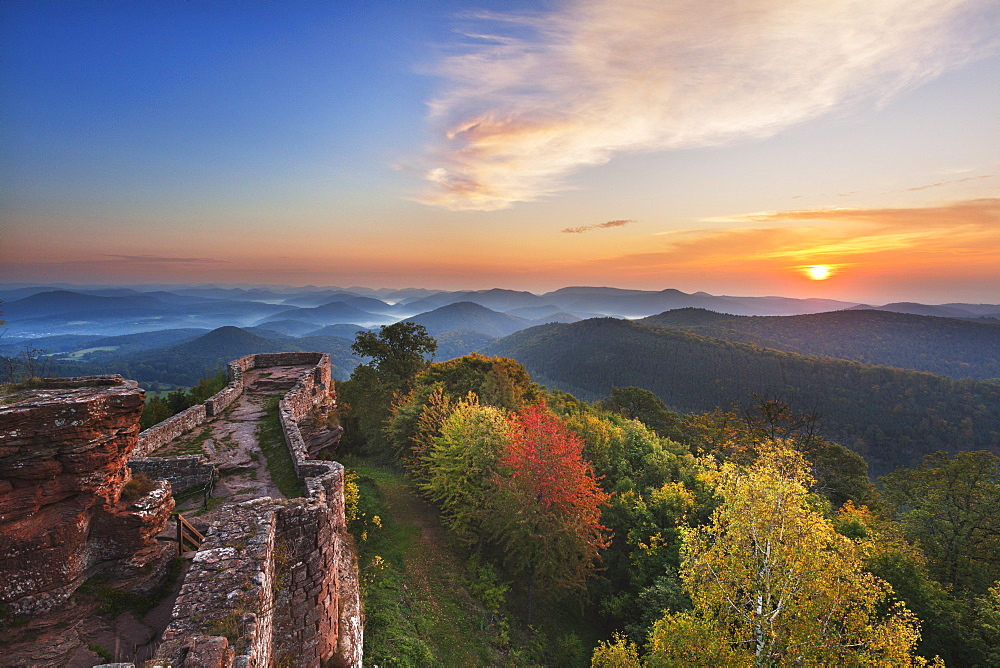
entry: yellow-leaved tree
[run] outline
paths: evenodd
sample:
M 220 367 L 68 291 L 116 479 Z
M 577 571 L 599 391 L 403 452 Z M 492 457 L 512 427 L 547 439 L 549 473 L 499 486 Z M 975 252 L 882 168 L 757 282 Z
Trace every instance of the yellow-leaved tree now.
M 890 601 L 891 587 L 864 570 L 860 551 L 851 539 L 836 533 L 832 522 L 815 509 L 816 497 L 810 494 L 811 479 L 807 463 L 799 453 L 776 440 L 761 450 L 754 464 L 744 467 L 728 462 L 709 471 L 722 500 L 707 526 L 685 530 L 681 578 L 693 604 L 693 611 L 668 614 L 653 626 L 644 662 L 646 666 L 772 666 L 795 665 L 826 666 L 896 666 L 927 665 L 912 653 L 919 638 L 919 620 L 901 604 Z M 613 648 L 603 644 L 594 655 L 594 666 L 605 665 L 600 654 Z

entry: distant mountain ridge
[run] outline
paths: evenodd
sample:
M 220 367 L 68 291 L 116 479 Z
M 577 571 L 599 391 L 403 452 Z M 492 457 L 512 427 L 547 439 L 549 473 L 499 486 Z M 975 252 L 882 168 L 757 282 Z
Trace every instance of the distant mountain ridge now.
M 451 330 L 464 329 L 499 338 L 532 325 L 527 319 L 498 312 L 476 303 L 465 301 L 445 305 L 431 311 L 405 319 L 408 321 L 424 326 L 430 334 L 435 335 Z
M 946 304 L 940 306 L 900 303 L 876 307 L 838 300 L 766 297 L 715 296 L 704 292 L 686 293 L 676 289 L 644 290 L 573 285 L 541 294 L 498 288 L 483 290 L 449 291 L 418 288 L 394 289 L 296 287 L 188 286 L 153 285 L 133 286 L 75 286 L 55 284 L 48 286 L 0 286 L 0 299 L 9 338 L 30 338 L 65 334 L 107 336 L 164 329 L 266 326 L 274 321 L 275 332 L 298 336 L 307 332 L 307 324 L 318 328 L 329 325 L 352 324 L 370 327 L 416 317 L 453 304 L 465 302 L 536 323 L 550 321 L 567 322 L 601 316 L 636 319 L 682 308 L 701 308 L 734 315 L 798 315 L 848 309 L 879 309 L 974 318 L 1000 317 L 1000 305 Z
M 952 450 L 1000 447 L 1000 384 L 970 380 L 955 380 L 929 373 L 791 353 L 618 319 L 598 318 L 571 324 L 551 324 L 526 329 L 484 346 L 482 353 L 510 357 L 524 363 L 535 380 L 591 401 L 608 395 L 612 388 L 634 385 L 651 390 L 672 407 L 682 412 L 702 412 L 720 406 L 747 405 L 753 393 L 787 399 L 799 410 L 819 412 L 823 434 L 863 454 L 877 471 L 885 472 L 901 464 L 912 464 L 925 454 L 939 449 Z
M 830 357 L 942 374 L 957 378 L 969 377 L 980 380 L 1000 377 L 1000 325 L 948 317 L 937 317 L 878 310 L 848 310 L 792 316 L 734 316 L 697 309 L 679 309 L 644 318 L 637 321 L 649 326 L 674 328 L 705 336 L 804 354 Z

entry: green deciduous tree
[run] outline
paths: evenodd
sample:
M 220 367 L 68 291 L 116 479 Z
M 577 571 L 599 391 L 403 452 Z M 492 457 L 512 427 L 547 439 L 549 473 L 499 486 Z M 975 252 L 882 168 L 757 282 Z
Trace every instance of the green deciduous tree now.
M 510 440 L 511 425 L 504 411 L 492 406 L 480 405 L 475 395 L 470 394 L 467 399 L 459 402 L 440 426 L 440 432 L 423 458 L 426 465 L 426 481 L 420 487 L 441 509 L 446 525 L 460 538 L 471 544 L 481 538 L 480 526 L 483 520 L 484 501 L 490 494 L 490 487 L 501 456 L 505 452 Z
M 678 413 L 669 409 L 663 401 L 655 394 L 647 389 L 636 387 L 615 387 L 608 398 L 597 403 L 600 408 L 619 414 L 627 418 L 637 419 L 656 432 L 660 436 L 676 440 L 682 437 L 682 422 Z
M 431 442 L 439 433 L 440 424 L 450 412 L 452 404 L 467 397 L 471 393 L 475 394 L 482 404 L 495 406 L 510 411 L 515 411 L 540 398 L 541 392 L 522 365 L 512 359 L 471 354 L 459 358 L 430 364 L 414 378 L 412 390 L 393 401 L 391 417 L 387 426 L 387 434 L 393 451 L 400 456 L 414 480 L 419 483 L 425 480 L 423 469 L 425 465 L 423 458 Z
M 353 370 L 350 380 L 337 384 L 337 391 L 342 413 L 341 417 L 345 432 L 341 444 L 389 461 L 395 455 L 384 432 L 394 400 L 410 391 L 415 377 L 428 363 L 424 355 L 433 355 L 437 344 L 422 325 L 406 321 L 380 327 L 378 332 L 359 332 L 351 349 L 359 356 L 370 358 L 371 362 L 359 365 Z
M 437 348 L 437 343 L 427 332 L 424 326 L 406 321 L 380 326 L 379 332 L 363 331 L 358 333 L 351 347 L 353 352 L 359 356 L 371 358 L 370 366 L 389 384 L 398 389 L 408 389 L 412 380 L 427 364 L 425 355 L 433 355 Z
M 949 455 L 943 452 L 928 455 L 919 467 L 912 469 L 901 469 L 881 479 L 885 496 L 898 507 L 898 516 L 908 538 L 918 542 L 928 558 L 932 572 L 939 580 L 973 596 L 983 595 L 1000 577 L 1000 458 L 986 450 Z

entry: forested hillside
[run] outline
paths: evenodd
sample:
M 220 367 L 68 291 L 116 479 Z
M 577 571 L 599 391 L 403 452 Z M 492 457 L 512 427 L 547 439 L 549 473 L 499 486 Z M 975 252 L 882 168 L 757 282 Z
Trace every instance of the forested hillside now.
M 590 400 L 608 395 L 613 387 L 638 386 L 651 390 L 675 410 L 686 413 L 745 404 L 753 394 L 783 397 L 801 410 L 818 412 L 822 434 L 861 453 L 876 471 L 886 472 L 899 465 L 916 463 L 925 454 L 939 450 L 955 451 L 1000 446 L 1000 385 L 982 381 L 956 380 L 928 373 L 808 356 L 711 338 L 676 330 L 656 329 L 634 322 L 606 318 L 536 327 L 513 334 L 486 347 L 483 352 L 510 357 L 522 362 L 538 381 Z
M 1000 377 L 1000 325 L 946 317 L 937 317 L 876 310 L 849 310 L 794 316 L 734 316 L 697 309 L 679 309 L 644 318 L 638 321 L 649 326 L 671 328 L 711 337 L 805 354 L 832 357 L 862 362 L 931 372 L 958 378 L 988 379 Z
M 337 387 L 345 433 L 337 457 L 348 465 L 349 525 L 360 547 L 366 608 L 365 657 L 380 665 L 519 665 L 633 668 L 660 666 L 926 666 L 931 665 L 994 666 L 1000 658 L 1000 513 L 1000 458 L 989 452 L 935 453 L 872 484 L 862 457 L 815 433 L 813 419 L 785 402 L 757 396 L 744 411 L 711 410 L 680 416 L 644 388 L 620 386 L 593 404 L 538 385 L 525 368 L 512 359 L 474 354 L 445 362 L 427 363 L 436 343 L 419 324 L 402 323 L 358 336 L 354 349 L 371 359 Z M 743 372 L 752 352 L 761 355 L 752 371 L 775 365 L 788 371 L 850 380 L 851 370 L 877 370 L 880 383 L 905 382 L 898 370 L 819 360 L 613 320 L 593 320 L 569 327 L 576 338 L 591 345 L 589 362 L 602 374 L 627 358 L 623 348 L 664 355 L 648 337 L 686 361 L 669 380 L 683 387 L 687 363 L 711 372 L 713 354 Z M 437 559 L 418 549 L 406 531 L 467 568 L 448 577 L 450 590 L 475 599 L 479 606 L 462 604 L 424 584 Z M 398 523 L 416 512 L 401 490 L 419 491 L 437 510 L 448 541 L 425 523 L 405 530 Z M 561 326 L 527 330 L 541 354 L 558 356 Z M 636 375 L 642 362 L 669 378 L 670 365 L 644 356 L 623 372 Z M 456 631 L 471 620 L 480 628 L 456 650 Z M 952 383 L 946 378 L 912 372 L 917 377 Z

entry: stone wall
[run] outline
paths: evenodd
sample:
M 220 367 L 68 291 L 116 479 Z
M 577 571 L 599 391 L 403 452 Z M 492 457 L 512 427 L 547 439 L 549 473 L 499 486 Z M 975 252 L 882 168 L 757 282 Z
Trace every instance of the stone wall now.
M 140 473 L 153 480 L 166 480 L 171 484 L 174 494 L 179 494 L 194 488 L 204 488 L 217 478 L 216 467 L 202 455 L 188 455 L 171 457 L 134 457 L 128 460 L 128 464 L 134 474 Z
M 264 668 L 271 665 L 272 627 L 274 604 L 274 558 L 277 506 L 267 497 L 232 506 L 224 520 L 213 525 L 200 549 L 195 555 L 173 609 L 171 623 L 165 631 L 157 655 L 157 665 L 165 666 L 186 663 L 202 666 L 231 666 L 238 655 L 237 665 Z
M 135 452 L 135 456 L 145 456 L 150 454 L 167 443 L 205 422 L 207 418 L 206 405 L 198 404 L 182 411 L 144 431 L 140 434 L 138 444 Z
M 116 375 L 54 380 L 6 397 L 0 412 L 0 602 L 16 613 L 42 613 L 64 602 L 87 577 L 101 569 L 128 567 L 140 568 L 162 556 L 155 539 L 168 520 L 174 505 L 169 484 L 161 481 L 142 491 L 127 486 L 132 476 L 127 461 L 136 446 L 144 395 L 135 383 Z
M 280 365 L 313 364 L 279 403 L 282 426 L 299 476 L 307 490 L 307 498 L 290 500 L 259 499 L 236 505 L 224 521 L 213 525 L 186 578 L 157 657 L 158 665 L 176 665 L 185 660 L 205 666 L 265 666 L 277 663 L 311 667 L 329 664 L 361 666 L 363 623 L 355 552 L 344 518 L 344 469 L 340 463 L 308 459 L 297 421 L 318 406 L 329 404 L 329 356 L 317 353 L 280 353 L 245 357 L 231 363 L 240 370 Z
M 315 377 L 310 387 L 314 389 L 320 385 L 328 388 L 330 379 L 329 356 L 323 353 L 299 352 L 271 353 L 249 355 L 231 362 L 227 366 L 227 386 L 201 404 L 189 408 L 146 430 L 139 434 L 139 441 L 134 453 L 137 457 L 146 457 L 179 436 L 192 430 L 209 419 L 219 415 L 241 395 L 244 389 L 243 373 L 251 369 L 278 366 L 303 365 L 311 364 L 315 365 L 313 373 Z M 305 404 L 296 400 L 300 405 Z

